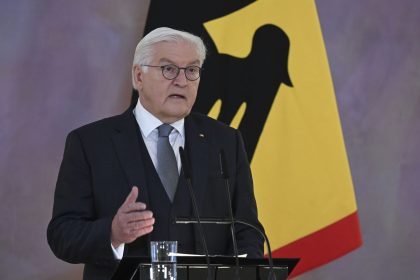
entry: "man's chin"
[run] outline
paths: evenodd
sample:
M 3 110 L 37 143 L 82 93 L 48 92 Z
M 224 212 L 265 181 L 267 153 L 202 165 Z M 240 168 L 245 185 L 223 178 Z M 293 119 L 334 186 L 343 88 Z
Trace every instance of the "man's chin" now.
M 162 118 L 166 120 L 164 121 L 161 118 L 161 122 L 162 121 L 166 123 L 172 123 L 182 119 L 189 115 L 191 110 L 183 110 L 181 111 L 175 111 L 169 112 Z

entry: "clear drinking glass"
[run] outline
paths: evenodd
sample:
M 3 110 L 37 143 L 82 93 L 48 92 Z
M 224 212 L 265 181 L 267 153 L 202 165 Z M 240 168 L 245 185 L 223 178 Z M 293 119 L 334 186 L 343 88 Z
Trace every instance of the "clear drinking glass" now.
M 151 257 L 150 280 L 176 280 L 177 278 L 176 260 L 177 246 L 177 241 L 151 241 Z

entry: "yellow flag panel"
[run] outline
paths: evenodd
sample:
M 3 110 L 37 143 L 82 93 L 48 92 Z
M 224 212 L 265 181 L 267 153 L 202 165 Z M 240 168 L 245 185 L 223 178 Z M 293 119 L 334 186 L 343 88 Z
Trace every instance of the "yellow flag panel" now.
M 260 219 L 264 226 L 274 248 L 278 248 L 321 229 L 357 211 L 351 177 L 326 53 L 315 5 L 314 1 L 298 1 L 260 0 L 232 14 L 206 23 L 205 27 L 214 41 L 219 52 L 242 58 L 248 55 L 252 46 L 252 40 L 255 30 L 266 23 L 276 25 L 286 33 L 290 41 L 288 68 L 293 87 L 281 84 L 258 143 L 252 163 L 252 168 Z M 277 69 L 261 69 L 261 71 L 274 71 Z

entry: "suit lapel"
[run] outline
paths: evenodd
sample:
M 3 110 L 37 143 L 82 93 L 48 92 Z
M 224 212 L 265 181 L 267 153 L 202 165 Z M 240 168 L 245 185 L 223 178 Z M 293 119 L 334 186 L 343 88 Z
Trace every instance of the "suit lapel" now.
M 190 159 L 192 183 L 194 192 L 196 197 L 198 206 L 201 213 L 200 205 L 202 205 L 201 201 L 203 200 L 205 192 L 207 182 L 208 174 L 208 156 L 209 158 L 208 149 L 208 134 L 204 127 L 198 123 L 197 124 L 197 119 L 192 116 L 186 118 L 185 126 L 186 130 L 186 146 L 188 153 L 189 159 Z
M 208 181 L 208 172 L 209 148 L 208 137 L 210 136 L 208 132 L 200 122 L 200 120 L 192 115 L 186 118 L 185 126 L 186 130 L 186 148 L 190 159 L 192 183 L 193 190 L 197 201 L 197 204 L 201 217 L 204 213 L 202 208 Z M 204 253 L 198 225 L 196 224 L 194 227 L 195 248 L 197 253 Z
M 147 189 L 147 183 L 145 175 L 144 163 L 146 159 L 142 158 L 142 154 L 140 149 L 144 147 L 139 144 L 143 140 L 138 134 L 137 129 L 137 123 L 132 112 L 131 107 L 122 115 L 120 121 L 115 125 L 114 134 L 112 138 L 117 156 L 125 173 L 128 183 L 128 193 L 134 185 L 139 188 L 139 196 L 138 201 L 144 202 L 147 206 L 149 203 L 149 199 Z

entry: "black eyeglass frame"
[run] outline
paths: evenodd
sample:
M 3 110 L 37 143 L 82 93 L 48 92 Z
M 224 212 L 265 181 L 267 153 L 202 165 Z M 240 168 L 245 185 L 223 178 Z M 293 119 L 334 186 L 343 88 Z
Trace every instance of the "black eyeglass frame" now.
M 152 65 L 142 64 L 139 66 L 153 67 L 157 68 L 161 68 L 162 74 L 165 79 L 169 80 L 173 80 L 177 78 L 178 77 L 181 70 L 184 70 L 184 74 L 187 80 L 192 81 L 194 81 L 200 78 L 201 76 L 201 72 L 203 69 L 202 67 L 196 66 L 195 65 L 184 67 L 178 67 L 177 65 L 173 64 L 168 64 L 160 66 L 161 65 Z M 165 67 L 167 67 L 168 66 L 172 66 L 177 69 L 177 73 L 173 78 L 169 78 L 165 76 L 164 71 Z M 198 68 L 198 72 L 199 74 L 197 78 L 196 79 L 192 79 L 188 78 L 187 73 L 187 71 L 185 71 L 189 68 Z

